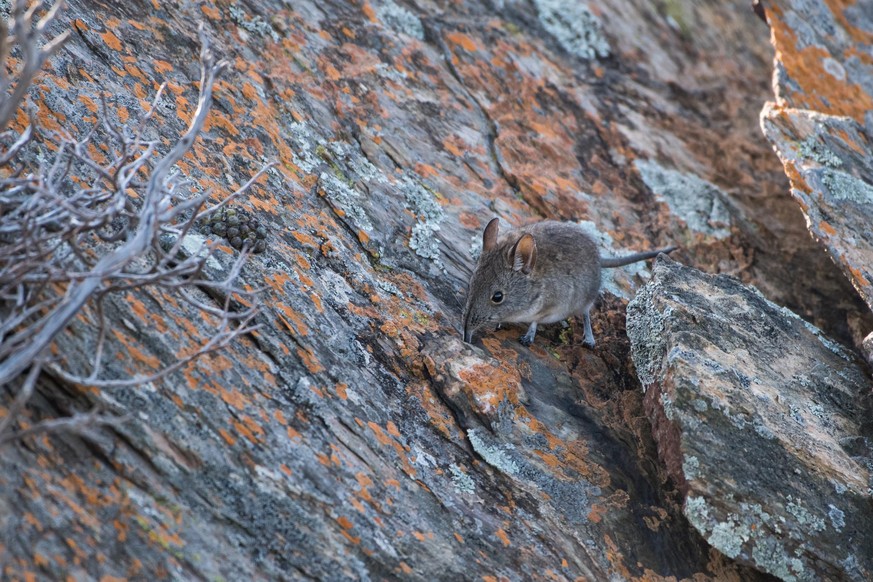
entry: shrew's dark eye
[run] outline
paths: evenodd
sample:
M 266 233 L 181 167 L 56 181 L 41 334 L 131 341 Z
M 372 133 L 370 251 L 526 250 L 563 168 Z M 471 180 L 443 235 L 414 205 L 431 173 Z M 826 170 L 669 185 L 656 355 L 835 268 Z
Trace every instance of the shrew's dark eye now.
M 504 299 L 504 295 L 502 291 L 497 291 L 492 294 L 491 301 L 495 304 L 501 304 Z

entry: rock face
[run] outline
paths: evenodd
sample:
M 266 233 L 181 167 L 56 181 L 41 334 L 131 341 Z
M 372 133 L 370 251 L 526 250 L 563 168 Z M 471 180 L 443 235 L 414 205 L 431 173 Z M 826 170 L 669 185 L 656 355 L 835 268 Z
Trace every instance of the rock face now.
M 683 496 L 693 483 L 674 460 L 661 464 L 625 335 L 625 300 L 650 276 L 645 270 L 617 270 L 593 318 L 598 348 L 581 348 L 581 328 L 546 327 L 530 350 L 517 345 L 518 328 L 487 333 L 475 348 L 460 343 L 458 320 L 481 229 L 493 215 L 512 225 L 539 218 L 587 221 L 610 254 L 680 243 L 679 259 L 704 270 L 733 273 L 850 346 L 871 329 L 869 312 L 825 253 L 809 237 L 778 162 L 758 127 L 757 111 L 768 96 L 771 54 L 766 27 L 746 6 L 617 0 L 572 8 L 558 1 L 255 0 L 217 3 L 70 0 L 62 25 L 76 31 L 30 94 L 42 128 L 85 134 L 98 124 L 100 91 L 109 93 L 112 120 L 133 119 L 165 81 L 168 95 L 155 112 L 153 138 L 164 148 L 186 127 L 196 98 L 198 20 L 233 68 L 218 85 L 206 131 L 178 170 L 198 188 L 232 192 L 267 161 L 279 162 L 238 206 L 267 230 L 265 251 L 250 258 L 242 274 L 246 284 L 263 290 L 259 330 L 158 383 L 109 391 L 68 385 L 47 373 L 22 424 L 99 404 L 132 420 L 82 438 L 49 434 L 7 447 L 0 456 L 0 560 L 5 578 L 433 580 L 658 579 L 765 580 L 785 572 L 756 562 L 753 549 L 790 552 L 786 568 L 854 575 L 850 567 L 819 556 L 813 542 L 831 543 L 837 561 L 855 551 L 857 572 L 865 572 L 864 528 L 849 511 L 866 493 L 836 456 L 830 477 L 847 489 L 830 510 L 793 495 L 789 511 L 811 516 L 808 543 L 784 534 L 777 545 L 736 543 L 752 525 L 725 517 L 729 532 L 715 521 L 735 510 L 710 496 L 690 514 Z M 105 312 L 113 323 L 107 354 L 120 377 L 148 370 L 206 341 L 206 329 L 188 306 L 154 291 L 113 297 Z M 94 348 L 93 314 L 86 311 L 55 344 L 55 353 L 72 365 L 86 361 Z M 839 414 L 821 434 L 849 433 L 858 422 L 841 391 L 820 405 Z M 812 469 L 796 491 L 819 491 L 823 483 Z M 855 368 L 835 355 L 828 360 L 854 380 Z M 229 263 L 235 249 L 225 245 L 214 269 Z M 848 540 L 826 539 L 841 520 Z
M 645 409 L 651 420 L 660 454 L 685 497 L 684 512 L 693 526 L 721 553 L 787 580 L 869 580 L 873 574 L 873 496 L 873 450 L 866 448 L 872 432 L 869 406 L 872 382 L 855 357 L 788 310 L 778 307 L 732 277 L 708 275 L 666 260 L 655 265 L 653 278 L 628 306 L 628 332 L 638 373 L 646 390 Z
M 863 1 L 844 6 L 815 2 L 786 1 L 770 7 L 767 12 L 777 56 L 774 77 L 776 101 L 766 107 L 761 116 L 763 130 L 779 156 L 791 181 L 791 190 L 804 212 L 809 230 L 841 268 L 869 307 L 873 310 L 873 232 L 869 227 L 873 209 L 873 162 L 870 155 L 870 145 L 873 138 L 873 60 L 868 56 L 873 43 L 873 3 Z

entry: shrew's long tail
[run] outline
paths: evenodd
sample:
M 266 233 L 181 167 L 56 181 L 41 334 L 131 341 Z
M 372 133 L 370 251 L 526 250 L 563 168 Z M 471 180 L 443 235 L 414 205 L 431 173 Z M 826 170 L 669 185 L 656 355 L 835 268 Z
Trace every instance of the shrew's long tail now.
M 668 254 L 679 247 L 672 246 L 662 249 L 638 253 L 622 257 L 601 257 L 600 261 L 601 267 L 608 268 L 618 267 L 630 264 L 636 262 L 651 259 L 662 253 Z

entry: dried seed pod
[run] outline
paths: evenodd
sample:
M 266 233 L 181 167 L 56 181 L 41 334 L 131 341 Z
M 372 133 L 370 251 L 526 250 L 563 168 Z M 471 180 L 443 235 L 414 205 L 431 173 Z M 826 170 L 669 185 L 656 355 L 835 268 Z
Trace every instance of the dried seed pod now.
M 230 226 L 232 227 L 227 228 L 226 235 L 228 239 L 231 239 L 240 235 L 240 233 L 239 228 L 235 226 Z
M 259 227 L 255 229 L 255 232 L 258 238 L 263 239 L 267 238 L 266 237 L 267 232 L 265 228 L 263 227 Z
M 224 236 L 227 231 L 227 225 L 223 222 L 219 222 L 212 225 L 211 229 L 212 233 L 220 236 Z
M 255 244 L 253 251 L 256 253 L 261 253 L 265 251 L 266 249 L 266 244 L 264 240 L 258 240 Z
M 241 235 L 245 236 L 246 235 L 250 232 L 250 228 L 245 224 L 241 224 L 239 227 L 239 231 Z
M 243 242 L 242 238 L 238 236 L 231 238 L 230 243 L 233 248 L 238 249 L 242 248 Z
M 231 226 L 238 226 L 241 222 L 239 217 L 235 215 L 232 215 L 227 217 L 226 222 Z

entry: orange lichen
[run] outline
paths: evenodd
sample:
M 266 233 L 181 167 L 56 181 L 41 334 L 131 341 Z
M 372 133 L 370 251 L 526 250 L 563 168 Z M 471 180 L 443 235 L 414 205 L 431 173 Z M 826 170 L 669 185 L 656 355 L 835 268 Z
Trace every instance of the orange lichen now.
M 475 52 L 478 50 L 475 41 L 467 35 L 459 32 L 454 32 L 446 34 L 446 40 L 455 45 L 459 46 L 469 52 Z
M 243 410 L 247 401 L 242 393 L 235 389 L 227 390 L 220 388 L 221 397 L 223 401 L 238 410 Z
M 232 446 L 236 443 L 236 440 L 229 432 L 222 428 L 221 427 L 218 431 L 223 440 L 229 445 Z
M 390 438 L 379 425 L 372 421 L 369 421 L 367 424 L 380 444 L 385 445 L 390 444 L 391 440 Z
M 510 541 L 508 536 L 506 532 L 502 529 L 498 529 L 495 533 L 495 534 L 501 541 L 504 545 L 508 547 L 510 545 Z
M 243 421 L 241 422 L 232 419 L 231 422 L 234 428 L 254 444 L 259 444 L 266 433 L 263 428 L 253 419 L 245 414 L 239 418 Z
M 220 11 L 216 7 L 206 4 L 201 5 L 201 10 L 206 17 L 212 20 L 219 20 L 221 17 Z
M 98 110 L 98 106 L 89 96 L 85 95 L 79 95 L 79 101 L 83 103 L 87 109 L 93 113 L 96 113 Z
M 121 51 L 122 47 L 121 43 L 117 36 L 110 29 L 100 35 L 106 45 L 110 48 L 115 51 Z
M 588 515 L 588 519 L 593 523 L 597 524 L 601 522 L 604 516 L 607 512 L 603 506 L 596 504 L 592 504 L 591 510 Z
M 158 369 L 160 365 L 160 361 L 157 357 L 145 353 L 137 347 L 133 345 L 132 340 L 117 329 L 113 329 L 111 332 L 119 342 L 124 345 L 128 355 L 135 361 L 143 364 L 153 370 Z M 125 354 L 119 353 L 119 359 L 123 359 Z
M 298 347 L 296 351 L 304 365 L 310 373 L 316 374 L 324 371 L 324 368 L 313 353 L 309 350 Z
M 873 96 L 866 92 L 862 86 L 837 77 L 829 73 L 825 66 L 826 59 L 841 59 L 843 55 L 832 55 L 824 48 L 818 45 L 810 45 L 798 50 L 796 36 L 791 26 L 784 21 L 778 11 L 771 11 L 770 20 L 772 37 L 776 50 L 776 57 L 783 65 L 790 78 L 801 87 L 801 92 L 791 92 L 790 98 L 794 107 L 814 110 L 829 114 L 849 116 L 862 123 L 866 112 L 873 109 Z M 834 9 L 835 16 L 843 13 L 838 9 Z
M 453 136 L 442 141 L 443 148 L 456 157 L 460 157 L 463 153 L 463 152 L 459 146 L 455 145 L 456 138 Z
M 838 232 L 831 225 L 824 221 L 820 221 L 819 225 L 819 229 L 828 235 L 834 235 Z
M 112 525 L 118 532 L 118 542 L 124 543 L 127 539 L 127 535 L 130 530 L 130 525 L 126 522 L 116 519 L 112 520 Z
M 304 323 L 303 318 L 290 307 L 283 304 L 277 304 L 276 307 L 285 316 L 279 315 L 278 318 L 293 335 L 305 336 L 309 335 L 309 327 Z

